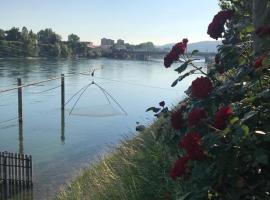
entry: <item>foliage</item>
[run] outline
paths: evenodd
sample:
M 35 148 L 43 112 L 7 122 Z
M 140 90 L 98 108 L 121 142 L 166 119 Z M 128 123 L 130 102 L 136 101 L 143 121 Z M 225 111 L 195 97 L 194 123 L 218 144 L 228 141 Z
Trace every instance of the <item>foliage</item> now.
M 164 60 L 165 67 L 169 67 L 175 63 L 181 63 L 179 67 L 174 70 L 180 75 L 172 84 L 173 88 L 187 76 L 199 72 L 206 77 L 197 78 L 186 92 L 188 98 L 184 100 L 185 107 L 180 106 L 168 113 L 173 130 L 167 136 L 159 137 L 158 142 L 170 143 L 174 147 L 178 145 L 175 157 L 175 162 L 168 173 L 173 180 L 177 179 L 176 184 L 181 183 L 186 190 L 178 193 L 178 198 L 185 199 L 270 199 L 270 178 L 269 174 L 270 166 L 269 160 L 270 156 L 270 127 L 269 123 L 270 117 L 269 113 L 270 107 L 270 66 L 269 55 L 270 43 L 264 42 L 264 52 L 254 52 L 253 47 L 256 33 L 252 20 L 252 4 L 248 1 L 223 0 L 219 3 L 224 11 L 216 15 L 211 25 L 209 33 L 211 37 L 224 37 L 223 44 L 219 47 L 215 62 L 209 64 L 207 73 L 193 63 L 193 58 L 185 55 L 182 50 L 180 54 L 175 54 L 174 47 Z M 265 31 L 262 36 L 265 41 L 269 40 L 269 33 Z M 228 13 L 234 14 L 224 20 L 221 15 Z M 160 112 L 159 110 L 152 108 L 148 111 Z M 186 71 L 188 64 L 194 68 Z M 226 22 L 227 30 L 222 27 Z
M 85 44 L 87 43 L 80 42 L 80 38 L 74 34 L 69 35 L 67 42 L 61 41 L 61 36 L 57 34 L 51 29 L 47 29 L 41 30 L 36 34 L 31 30 L 30 31 L 24 26 L 20 32 L 19 28 L 14 27 L 9 30 L 5 31 L 0 28 L 0 57 L 61 57 L 65 58 L 72 57 L 100 57 L 101 55 L 99 51 L 94 51 Z

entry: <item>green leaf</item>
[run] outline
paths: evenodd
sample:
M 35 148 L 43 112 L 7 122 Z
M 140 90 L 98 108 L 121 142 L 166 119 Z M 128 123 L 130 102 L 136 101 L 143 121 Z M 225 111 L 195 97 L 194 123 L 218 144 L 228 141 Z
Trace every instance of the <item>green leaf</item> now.
M 270 89 L 267 88 L 267 89 L 262 92 L 258 94 L 256 95 L 261 98 L 268 99 L 270 98 Z
M 181 65 L 181 66 L 174 70 L 177 71 L 179 74 L 186 70 L 190 61 L 186 61 L 186 62 Z
M 178 80 L 179 82 L 183 80 L 185 78 L 191 74 L 190 72 L 187 73 L 181 76 L 179 76 Z
M 191 54 L 194 55 L 198 53 L 200 51 L 198 50 L 193 50 Z
M 242 123 L 252 118 L 257 115 L 258 112 L 256 111 L 251 111 L 247 113 L 246 113 L 242 119 L 241 120 Z
M 264 58 L 262 62 L 263 67 L 264 66 L 268 66 L 270 63 L 269 59 L 265 58 Z
M 176 79 L 171 85 L 171 87 L 175 87 L 177 85 L 178 81 L 178 79 Z
M 268 134 L 264 136 L 264 141 L 269 142 L 270 142 L 270 134 Z
M 152 107 L 151 107 L 147 109 L 146 112 L 153 111 L 155 113 L 159 112 L 160 110 L 160 108 Z
M 246 26 L 244 30 L 245 31 L 248 33 L 252 33 L 254 31 L 254 27 L 253 24 L 250 24 Z
M 242 125 L 241 127 L 245 137 L 246 136 L 249 134 L 249 127 L 245 125 Z
M 179 199 L 177 200 L 185 200 L 190 196 L 192 192 L 189 192 L 183 196 Z
M 239 118 L 238 117 L 234 117 L 232 118 L 231 118 L 229 122 L 230 122 L 231 126 L 232 125 L 239 121 Z
M 268 157 L 264 152 L 262 149 L 257 149 L 254 154 L 255 160 L 260 163 L 265 164 L 267 165 L 268 163 Z

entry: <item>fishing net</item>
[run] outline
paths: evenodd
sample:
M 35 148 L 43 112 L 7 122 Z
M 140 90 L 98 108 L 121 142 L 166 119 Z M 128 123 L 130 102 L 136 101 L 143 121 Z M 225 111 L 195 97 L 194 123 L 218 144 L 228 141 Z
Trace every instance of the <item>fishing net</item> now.
M 94 82 L 93 82 L 83 87 L 74 94 L 66 103 L 67 104 L 71 103 L 70 107 L 66 109 L 69 113 L 69 115 L 79 116 L 96 117 L 106 117 L 123 115 L 127 115 L 127 113 L 111 94 L 109 94 L 106 90 L 96 83 Z
M 115 108 L 110 104 L 105 104 L 107 105 L 96 105 L 87 107 L 83 107 L 75 108 L 71 113 L 71 115 L 84 116 L 101 117 L 106 117 L 122 115 L 124 114 L 119 110 Z

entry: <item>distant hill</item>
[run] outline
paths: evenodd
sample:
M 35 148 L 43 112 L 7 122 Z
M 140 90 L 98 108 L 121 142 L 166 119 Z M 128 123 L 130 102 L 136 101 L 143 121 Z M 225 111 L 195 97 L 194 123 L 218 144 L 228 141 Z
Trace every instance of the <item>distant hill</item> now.
M 188 52 L 192 52 L 194 50 L 199 50 L 201 52 L 217 52 L 217 46 L 221 44 L 221 41 L 203 41 L 199 42 L 193 43 L 188 44 Z M 157 46 L 158 49 L 168 50 L 169 51 L 172 47 L 175 44 L 165 44 L 167 45 Z

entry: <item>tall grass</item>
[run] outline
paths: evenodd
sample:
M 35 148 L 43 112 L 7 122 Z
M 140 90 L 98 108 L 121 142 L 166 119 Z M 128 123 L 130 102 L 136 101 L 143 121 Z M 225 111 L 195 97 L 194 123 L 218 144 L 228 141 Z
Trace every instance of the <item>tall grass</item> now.
M 172 199 L 172 194 L 177 194 L 177 191 L 181 191 L 181 186 L 172 181 L 168 176 L 168 172 L 171 167 L 172 160 L 175 160 L 171 156 L 170 147 L 165 144 L 156 140 L 157 134 L 166 134 L 170 131 L 169 124 L 165 119 L 159 119 L 150 127 L 143 132 L 129 139 L 128 138 L 123 140 L 120 145 L 97 162 L 82 172 L 80 176 L 75 179 L 71 184 L 59 192 L 56 198 L 58 200 L 115 200 L 145 200 Z

